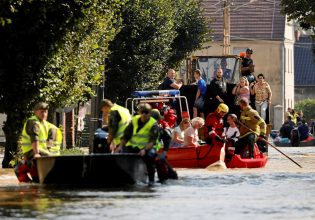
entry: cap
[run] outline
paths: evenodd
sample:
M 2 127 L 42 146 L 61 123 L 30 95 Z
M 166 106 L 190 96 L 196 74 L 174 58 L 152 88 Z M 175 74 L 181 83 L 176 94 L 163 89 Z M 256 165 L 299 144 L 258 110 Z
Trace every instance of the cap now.
M 151 111 L 152 109 L 152 107 L 147 103 L 140 103 L 137 107 L 139 112 L 146 111 Z
M 152 116 L 155 120 L 159 121 L 161 118 L 161 117 L 160 113 L 158 109 L 152 109 L 151 114 L 151 118 Z
M 253 50 L 251 48 L 247 48 L 246 51 L 247 54 L 253 54 Z
M 34 111 L 41 110 L 39 109 L 47 110 L 49 107 L 47 103 L 43 102 L 41 102 L 37 103 L 34 107 Z

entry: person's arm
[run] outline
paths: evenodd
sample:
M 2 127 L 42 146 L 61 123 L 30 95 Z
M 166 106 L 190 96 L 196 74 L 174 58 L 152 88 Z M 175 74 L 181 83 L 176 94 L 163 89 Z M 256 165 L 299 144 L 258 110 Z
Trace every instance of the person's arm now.
M 174 130 L 173 139 L 175 141 L 179 143 L 184 143 L 184 140 L 180 138 L 180 136 L 178 132 Z
M 30 136 L 31 144 L 34 156 L 34 158 L 40 157 L 39 139 L 40 126 L 39 125 L 36 121 L 30 120 L 28 120 L 26 126 L 26 133 Z
M 239 88 L 239 84 L 238 84 L 236 85 L 235 86 L 233 89 L 232 92 L 233 95 L 237 95 Z
M 178 90 L 179 89 L 181 88 L 182 84 L 181 82 L 172 82 L 174 83 L 170 84 L 171 87 Z
M 260 116 L 257 112 L 257 114 L 255 113 L 252 118 L 253 122 L 256 123 L 258 124 L 256 125 L 258 125 L 260 129 L 259 128 L 260 132 L 260 135 L 265 136 L 266 134 L 266 127 L 267 127 L 265 122 Z
M 118 124 L 121 119 L 121 117 L 118 111 L 111 111 L 109 114 L 108 130 L 108 134 L 107 143 L 110 144 L 113 140 L 118 130 Z
M 272 92 L 270 87 L 268 83 L 267 84 L 267 89 L 266 87 L 268 94 L 268 101 L 270 105 L 272 97 Z
M 120 147 L 126 146 L 124 145 L 131 139 L 133 132 L 133 125 L 131 121 L 128 126 L 126 128 L 124 132 L 124 134 L 122 138 L 121 139 L 121 140 L 119 148 Z

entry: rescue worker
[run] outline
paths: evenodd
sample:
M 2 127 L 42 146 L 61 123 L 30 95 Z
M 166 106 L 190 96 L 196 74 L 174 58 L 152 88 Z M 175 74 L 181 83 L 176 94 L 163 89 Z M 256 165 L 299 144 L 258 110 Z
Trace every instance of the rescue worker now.
M 242 76 L 245 76 L 248 80 L 250 84 L 255 81 L 255 78 L 253 74 L 252 74 L 254 71 L 254 66 L 253 61 L 251 57 L 253 53 L 253 50 L 251 48 L 247 48 L 245 57 L 242 58 L 241 68 L 241 72 Z
M 154 148 L 159 135 L 159 128 L 157 122 L 151 115 L 151 110 L 152 110 L 150 105 L 146 103 L 142 103 L 138 105 L 138 109 L 139 115 L 134 116 L 129 124 L 126 128 L 123 136 L 121 139 L 120 145 L 117 151 L 121 151 L 121 149 L 123 153 L 137 153 L 142 156 L 147 166 L 149 181 L 149 186 L 153 186 L 154 182 L 155 170 L 155 159 L 157 155 L 156 151 Z
M 108 133 L 107 142 L 110 147 L 110 150 L 113 151 L 115 150 L 116 146 L 119 146 L 121 137 L 123 136 L 124 131 L 130 122 L 131 120 L 131 116 L 128 109 L 121 106 L 117 104 L 113 104 L 110 100 L 106 99 L 102 100 L 102 101 L 100 106 L 101 110 L 104 114 L 109 116 L 108 123 Z
M 218 145 L 223 145 L 224 142 L 225 144 L 224 133 L 224 126 L 223 117 L 228 113 L 229 109 L 229 108 L 226 104 L 222 103 L 221 103 L 214 112 L 210 113 L 207 117 L 205 123 L 204 134 L 205 140 L 208 144 L 215 145 L 220 144 Z
M 169 148 L 172 137 L 171 136 L 171 132 L 169 127 L 164 128 L 162 124 L 161 125 L 161 120 L 162 118 L 160 112 L 156 109 L 152 109 L 151 114 L 151 118 L 152 116 L 157 121 L 159 128 L 159 133 L 155 146 L 154 145 L 155 150 L 159 152 L 155 161 L 156 169 L 160 183 L 164 183 L 168 179 L 178 179 L 177 173 L 176 172 L 170 165 L 166 160 L 167 152 Z M 159 150 L 163 147 L 162 151 Z
M 15 172 L 20 182 L 39 182 L 36 165 L 36 160 L 32 159 L 43 156 L 47 156 L 51 154 L 50 150 L 55 154 L 59 154 L 60 147 L 62 139 L 61 131 L 57 127 L 46 121 L 48 114 L 48 103 L 40 102 L 35 105 L 34 110 L 34 115 L 29 118 L 25 123 L 23 127 L 21 138 L 21 145 L 20 145 L 24 158 L 22 162 L 16 165 Z M 31 178 L 27 175 L 30 174 Z
M 265 122 L 260 116 L 256 110 L 252 109 L 247 98 L 241 98 L 239 102 L 240 104 L 241 111 L 240 122 L 240 136 L 239 140 L 235 143 L 235 154 L 241 154 L 246 147 L 247 145 L 248 147 L 249 154 L 248 157 L 250 158 L 254 158 L 254 145 L 256 141 L 257 136 L 266 140 L 266 124 Z

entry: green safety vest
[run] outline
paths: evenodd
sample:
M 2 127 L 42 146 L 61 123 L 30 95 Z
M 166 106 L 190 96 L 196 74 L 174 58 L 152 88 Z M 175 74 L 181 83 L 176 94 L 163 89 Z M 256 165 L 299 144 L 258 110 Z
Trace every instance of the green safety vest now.
M 49 146 L 48 148 L 51 154 L 56 155 L 60 155 L 60 150 L 62 143 L 62 133 L 60 129 L 53 124 L 50 123 L 48 122 L 47 121 L 49 130 L 52 129 L 56 129 L 56 135 L 57 136 L 53 137 L 53 141 L 52 146 Z
M 111 111 L 118 111 L 118 112 L 120 115 L 121 119 L 118 124 L 118 129 L 115 135 L 113 140 L 116 146 L 117 145 L 120 143 L 120 140 L 124 133 L 124 131 L 130 122 L 131 120 L 131 116 L 128 109 L 125 108 L 119 105 L 115 104 L 114 104 L 111 109 Z
M 138 120 L 140 120 L 140 116 L 138 115 L 137 115 L 132 118 L 133 129 L 133 133 L 131 139 L 127 142 L 126 146 L 130 146 L 135 147 L 140 149 L 144 149 L 149 141 L 150 131 L 153 126 L 156 122 L 156 121 L 154 118 L 150 117 L 149 121 L 147 121 L 145 125 L 137 132 L 138 126 Z
M 27 121 L 29 120 L 33 120 L 39 125 L 40 129 L 39 135 L 38 138 L 39 144 L 39 148 L 40 152 L 45 152 L 43 153 L 49 154 L 47 147 L 48 130 L 49 130 L 47 121 L 41 121 L 35 116 L 31 116 Z M 26 126 L 27 122 L 25 122 L 24 126 L 23 127 L 21 138 L 21 149 L 23 154 L 24 154 L 32 150 L 32 145 L 30 137 L 27 133 L 26 130 Z

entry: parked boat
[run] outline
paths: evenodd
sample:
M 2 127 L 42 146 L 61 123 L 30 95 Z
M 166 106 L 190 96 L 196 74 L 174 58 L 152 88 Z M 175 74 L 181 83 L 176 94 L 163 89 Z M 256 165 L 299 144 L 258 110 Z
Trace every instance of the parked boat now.
M 37 158 L 37 166 L 40 184 L 59 184 L 85 186 L 119 186 L 133 184 L 140 182 L 146 182 L 147 174 L 146 166 L 141 156 L 134 154 L 96 154 L 92 155 L 75 155 L 53 156 Z
M 213 145 L 204 144 L 197 147 L 192 146 L 182 147 L 170 148 L 168 152 L 168 162 L 175 168 L 205 168 L 219 160 L 220 156 L 221 147 Z M 259 152 L 257 145 L 255 145 L 255 151 L 253 159 L 243 158 L 239 155 L 235 155 L 229 160 L 225 161 L 227 168 L 255 168 L 264 167 L 267 162 L 267 156 L 264 154 Z
M 294 144 L 292 144 L 296 147 L 302 147 L 315 146 L 315 138 L 314 140 L 313 136 L 309 136 L 306 140 L 297 142 Z M 285 142 L 275 141 L 273 142 L 275 146 L 280 147 L 292 147 L 292 145 L 291 141 Z

